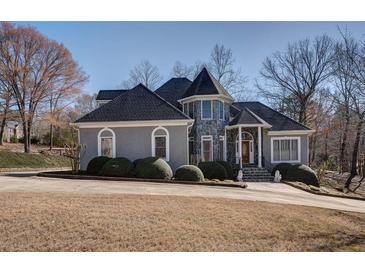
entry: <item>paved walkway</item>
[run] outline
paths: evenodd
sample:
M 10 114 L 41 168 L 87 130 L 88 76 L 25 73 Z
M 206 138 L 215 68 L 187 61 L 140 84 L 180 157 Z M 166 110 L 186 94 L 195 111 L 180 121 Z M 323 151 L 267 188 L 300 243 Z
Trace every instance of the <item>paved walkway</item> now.
M 64 192 L 84 194 L 137 194 L 160 195 L 171 195 L 220 198 L 226 198 L 270 202 L 288 204 L 304 205 L 365 213 L 365 201 L 347 199 L 322 196 L 312 194 L 296 189 L 284 184 L 264 183 L 248 183 L 248 188 L 246 189 L 223 187 L 170 184 L 142 182 L 84 180 L 75 180 L 38 177 L 33 172 L 0 174 L 0 192 Z

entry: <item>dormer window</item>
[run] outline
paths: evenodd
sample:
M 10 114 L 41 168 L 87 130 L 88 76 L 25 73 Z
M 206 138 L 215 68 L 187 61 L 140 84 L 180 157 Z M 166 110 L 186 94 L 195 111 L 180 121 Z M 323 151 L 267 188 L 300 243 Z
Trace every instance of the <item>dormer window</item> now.
M 202 106 L 201 110 L 202 114 L 201 119 L 204 120 L 211 120 L 213 118 L 212 115 L 212 101 L 210 100 L 202 100 Z

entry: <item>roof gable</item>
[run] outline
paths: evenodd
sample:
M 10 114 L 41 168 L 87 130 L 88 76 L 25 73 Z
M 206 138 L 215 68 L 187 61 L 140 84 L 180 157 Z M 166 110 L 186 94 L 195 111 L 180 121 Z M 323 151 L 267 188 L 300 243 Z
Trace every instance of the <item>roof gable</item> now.
M 252 124 L 262 124 L 262 122 L 255 117 L 252 113 L 245 108 L 242 108 L 240 112 L 231 120 L 229 124 L 230 126 L 234 125 L 243 124 L 247 125 Z
M 180 108 L 181 106 L 179 102 L 178 101 L 183 95 L 191 84 L 192 83 L 189 79 L 185 78 L 172 78 L 169 80 L 160 87 L 155 91 L 158 95 L 176 107 Z
M 279 112 L 259 102 L 237 102 L 233 104 L 234 106 L 243 109 L 245 108 L 251 111 L 256 115 L 266 122 L 272 126 L 270 130 L 274 131 L 295 130 L 310 130 L 309 128 L 302 124 Z
M 191 119 L 178 109 L 156 94 L 141 84 L 140 84 L 130 90 L 122 93 L 111 101 L 92 111 L 76 121 L 77 123 L 84 122 L 125 121 L 137 121 L 160 120 L 187 120 Z
M 202 70 L 194 80 L 183 96 L 180 98 L 186 98 L 191 96 L 202 95 L 220 95 L 228 97 L 232 99 L 233 100 L 231 96 L 217 80 L 210 74 L 206 68 L 203 68 Z

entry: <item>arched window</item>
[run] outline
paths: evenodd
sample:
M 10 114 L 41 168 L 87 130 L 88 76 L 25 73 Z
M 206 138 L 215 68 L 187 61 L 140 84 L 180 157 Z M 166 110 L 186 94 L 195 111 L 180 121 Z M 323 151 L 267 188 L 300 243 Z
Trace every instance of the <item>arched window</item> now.
M 164 128 L 159 126 L 152 131 L 151 141 L 152 143 L 152 156 L 163 158 L 164 160 L 169 161 L 169 134 L 168 130 Z
M 239 158 L 242 157 L 244 163 L 253 163 L 254 161 L 254 139 L 252 134 L 246 131 L 242 131 L 241 135 L 242 141 L 242 155 L 240 155 L 239 150 L 239 136 L 237 133 L 236 142 L 236 163 L 240 162 L 239 161 Z
M 98 156 L 105 156 L 113 158 L 117 157 L 116 156 L 115 135 L 114 131 L 108 128 L 103 128 L 105 129 L 100 130 L 98 134 Z

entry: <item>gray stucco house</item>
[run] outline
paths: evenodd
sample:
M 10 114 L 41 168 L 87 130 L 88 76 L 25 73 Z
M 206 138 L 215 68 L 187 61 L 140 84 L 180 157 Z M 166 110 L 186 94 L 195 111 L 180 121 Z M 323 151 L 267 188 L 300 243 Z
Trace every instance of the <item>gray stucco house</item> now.
M 100 90 L 97 97 L 98 107 L 73 123 L 79 130 L 79 142 L 84 145 L 81 162 L 81 169 L 85 170 L 88 163 L 93 157 L 104 155 L 112 157 L 126 157 L 132 160 L 149 156 L 158 156 L 164 158 L 174 170 L 181 165 L 188 164 L 196 164 L 202 161 L 225 160 L 241 168 L 246 166 L 270 169 L 279 162 L 301 163 L 308 164 L 308 137 L 312 131 L 303 125 L 259 102 L 235 102 L 231 96 L 208 71 L 205 67 L 192 83 L 188 78 L 172 78 L 154 92 L 140 84 L 129 90 Z

